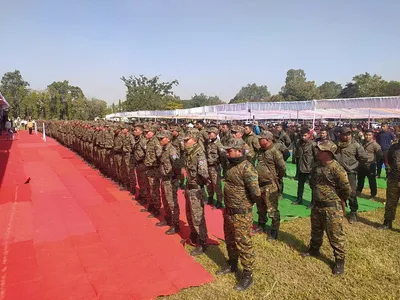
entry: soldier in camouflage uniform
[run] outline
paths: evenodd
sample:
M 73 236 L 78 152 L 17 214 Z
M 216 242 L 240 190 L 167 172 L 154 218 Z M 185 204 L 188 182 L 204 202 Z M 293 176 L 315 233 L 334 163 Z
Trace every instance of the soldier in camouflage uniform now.
M 257 157 L 258 152 L 260 148 L 259 140 L 253 131 L 253 126 L 250 124 L 246 124 L 244 128 L 244 134 L 242 138 L 249 147 L 249 151 L 248 155 L 249 159 L 255 167 L 255 164 Z
M 364 136 L 362 132 L 363 131 L 358 130 L 356 123 L 352 122 L 350 126 L 351 129 L 352 139 L 361 145 L 363 144 L 364 140 Z
M 208 169 L 209 174 L 211 183 L 207 185 L 208 199 L 208 204 L 213 206 L 213 197 L 215 191 L 217 198 L 217 202 L 215 208 L 219 209 L 223 208 L 222 201 L 221 171 L 221 164 L 224 165 L 226 158 L 226 152 L 223 147 L 222 143 L 217 139 L 217 135 L 219 131 L 217 127 L 211 127 L 207 129 L 209 137 L 209 140 L 206 147 L 206 153 Z
M 123 186 L 122 190 L 129 189 L 132 195 L 136 194 L 131 192 L 130 185 L 131 187 L 130 180 L 131 177 L 130 172 L 130 158 L 132 149 L 131 148 L 131 135 L 126 125 L 125 127 L 122 131 L 122 138 L 123 143 L 122 148 L 122 155 L 121 176 L 121 181 Z
M 114 166 L 113 161 L 113 155 L 114 135 L 113 128 L 109 125 L 107 123 L 104 133 L 104 161 L 104 165 L 103 169 L 106 176 L 111 177 L 112 173 L 112 170 Z
M 147 180 L 147 198 L 149 205 L 147 209 L 142 209 L 142 212 L 149 212 L 152 214 L 148 217 L 158 217 L 160 214 L 161 201 L 160 196 L 160 177 L 159 170 L 160 164 L 159 160 L 161 156 L 162 150 L 161 146 L 155 134 L 159 129 L 155 126 L 147 126 L 144 130 L 146 137 L 148 141 L 146 147 L 146 152 L 145 157 L 144 164 L 146 168 L 145 172 Z
M 138 204 L 144 205 L 147 200 L 147 193 L 148 189 L 147 184 L 148 186 L 146 175 L 146 167 L 144 163 L 146 152 L 147 139 L 144 137 L 143 132 L 144 128 L 143 124 L 136 124 L 133 131 L 134 137 L 134 144 L 132 148 L 133 154 L 133 163 L 135 167 L 136 171 L 137 178 L 137 182 L 139 186 L 138 200 Z M 133 174 L 131 178 L 131 184 L 133 181 L 136 186 L 136 181 Z
M 114 162 L 113 176 L 112 177 L 114 181 L 118 182 L 122 182 L 121 174 L 122 168 L 122 157 L 123 153 L 122 150 L 123 144 L 123 140 L 122 125 L 118 125 L 118 128 L 113 132 L 115 132 L 114 139 L 114 145 L 113 150 L 114 158 L 113 156 Z
M 178 152 L 174 147 L 170 141 L 172 140 L 172 133 L 166 130 L 164 130 L 157 133 L 157 137 L 162 147 L 162 153 L 160 159 L 161 188 L 162 192 L 162 198 L 165 215 L 165 220 L 155 224 L 159 227 L 169 225 L 170 227 L 165 233 L 169 235 L 179 232 L 179 217 L 180 211 L 177 196 L 177 192 L 179 185 L 179 181 L 178 177 L 181 173 L 181 170 Z
M 385 161 L 385 165 L 388 166 L 386 170 L 387 175 L 386 203 L 385 208 L 384 222 L 381 228 L 384 229 L 392 229 L 392 224 L 395 219 L 397 206 L 399 201 L 400 195 L 400 143 L 398 142 L 389 146 L 387 157 L 387 161 Z M 400 132 L 397 132 L 397 138 L 400 138 Z
M 332 141 L 325 141 L 316 145 L 319 151 L 318 156 L 318 163 L 314 168 L 311 179 L 312 197 L 311 224 L 311 237 L 309 250 L 301 255 L 306 256 L 314 256 L 318 257 L 320 254 L 319 250 L 322 245 L 324 230 L 326 233 L 330 244 L 333 249 L 335 258 L 335 265 L 333 269 L 333 274 L 338 275 L 344 273 L 345 250 L 344 246 L 345 240 L 345 236 L 343 228 L 343 223 L 345 203 L 351 194 L 351 189 L 347 174 L 343 167 L 334 159 L 334 154 L 338 148 Z
M 207 145 L 208 139 L 208 133 L 204 125 L 204 121 L 200 120 L 198 120 L 196 125 L 198 130 L 199 130 L 200 135 L 199 136 L 199 140 L 198 142 L 202 147 L 204 151 Z
M 202 148 L 198 143 L 200 132 L 196 129 L 191 129 L 185 134 L 184 141 L 186 153 L 186 159 L 185 163 L 187 176 L 187 182 L 185 191 L 186 209 L 186 217 L 191 231 L 190 238 L 197 246 L 191 253 L 192 256 L 196 256 L 204 253 L 206 246 L 206 242 L 208 237 L 205 217 L 204 212 L 204 199 L 205 201 L 204 185 L 210 183 L 206 157 Z
M 257 202 L 257 207 L 259 216 L 258 221 L 258 226 L 255 231 L 255 233 L 264 232 L 267 219 L 267 212 L 272 220 L 271 229 L 269 237 L 269 241 L 277 240 L 280 224 L 280 214 L 278 204 L 279 195 L 282 181 L 286 171 L 286 166 L 281 153 L 274 147 L 273 140 L 273 134 L 268 131 L 263 131 L 259 136 L 261 148 L 259 153 L 257 169 L 259 176 L 259 185 L 262 193 L 260 201 Z
M 243 272 L 239 282 L 235 285 L 235 290 L 239 291 L 243 291 L 252 285 L 253 281 L 252 273 L 254 268 L 255 255 L 251 237 L 251 231 L 253 220 L 252 208 L 254 203 L 259 201 L 261 194 L 259 186 L 258 173 L 251 163 L 247 160 L 244 154 L 244 141 L 240 139 L 231 139 L 230 143 L 226 147 L 229 162 L 225 182 L 224 196 L 226 208 L 224 212 L 224 235 L 229 259 L 227 266 L 217 271 L 217 275 L 226 274 L 237 271 L 239 257 L 243 268 Z
M 175 125 L 170 127 L 170 130 L 172 134 L 172 140 L 171 142 L 174 147 L 178 152 L 179 159 L 178 164 L 182 170 L 183 167 L 184 169 L 185 157 L 185 149 L 183 139 L 183 133 L 181 133 L 181 129 L 179 126 Z M 184 176 L 182 172 L 181 173 L 178 177 L 180 185 L 180 186 L 183 190 L 184 187 Z

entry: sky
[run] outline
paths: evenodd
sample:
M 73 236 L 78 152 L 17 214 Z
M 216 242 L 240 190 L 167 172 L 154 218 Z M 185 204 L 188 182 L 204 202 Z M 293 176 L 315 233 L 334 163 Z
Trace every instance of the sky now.
M 301 1 L 287 0 L 276 1 L 268 0 L 148 0 L 144 1 L 126 0 L 70 0 L 66 1 L 46 0 L 0 0 L 0 76 L 9 71 L 20 70 L 24 79 L 30 83 L 32 89 L 42 90 L 54 81 L 68 80 L 72 85 L 81 87 L 87 97 L 96 97 L 110 103 L 125 99 L 126 89 L 120 77 L 143 74 L 149 77 L 160 75 L 163 81 L 179 80 L 179 85 L 173 91 L 183 99 L 188 99 L 196 93 L 204 93 L 211 96 L 216 95 L 227 102 L 244 86 L 250 83 L 266 85 L 272 93 L 277 93 L 284 84 L 287 69 L 304 69 L 308 80 L 314 80 L 318 85 L 332 80 L 345 85 L 354 75 L 366 72 L 380 74 L 385 80 L 400 80 L 400 0 L 375 1 L 369 0 L 305 0 Z

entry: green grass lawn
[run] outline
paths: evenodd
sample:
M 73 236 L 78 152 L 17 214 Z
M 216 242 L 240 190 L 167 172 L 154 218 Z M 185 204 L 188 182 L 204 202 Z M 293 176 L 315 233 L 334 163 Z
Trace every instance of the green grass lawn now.
M 382 231 L 376 228 L 383 220 L 384 209 L 379 207 L 382 203 L 363 199 L 359 199 L 368 212 L 359 213 L 359 222 L 351 226 L 345 219 L 346 245 L 347 256 L 344 276 L 334 277 L 331 273 L 331 266 L 333 262 L 333 254 L 326 237 L 321 251 L 323 255 L 322 259 L 310 258 L 302 258 L 298 252 L 306 250 L 310 237 L 310 220 L 306 217 L 310 212 L 303 206 L 301 207 L 305 213 L 300 216 L 305 217 L 282 223 L 279 240 L 271 243 L 267 241 L 265 235 L 258 235 L 253 237 L 256 254 L 256 263 L 254 275 L 255 284 L 247 291 L 240 293 L 233 290 L 236 281 L 234 275 L 216 276 L 214 282 L 198 287 L 186 289 L 168 298 L 173 299 L 399 299 L 400 281 L 400 223 L 398 219 L 394 224 L 395 229 L 391 231 Z M 206 254 L 194 259 L 200 263 L 213 275 L 220 266 L 225 265 L 226 255 L 225 243 L 221 242 L 220 246 L 211 246 L 207 249 Z M 290 179 L 285 179 L 287 195 L 280 203 L 281 210 L 288 217 L 291 213 L 285 202 L 290 200 L 298 183 Z M 383 202 L 385 197 L 383 189 L 379 189 L 378 198 Z M 291 167 L 289 166 L 288 175 L 291 176 Z M 305 199 L 310 196 L 308 188 Z M 192 246 L 186 246 L 188 251 L 192 250 Z M 366 189 L 365 194 L 370 192 Z

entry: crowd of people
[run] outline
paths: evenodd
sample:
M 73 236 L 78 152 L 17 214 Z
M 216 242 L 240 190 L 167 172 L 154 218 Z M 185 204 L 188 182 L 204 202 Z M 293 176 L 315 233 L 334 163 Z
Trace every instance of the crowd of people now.
M 201 255 L 206 250 L 207 229 L 204 205 L 211 205 L 215 209 L 223 209 L 225 241 L 228 253 L 228 264 L 220 269 L 218 275 L 237 272 L 239 259 L 244 270 L 235 288 L 239 291 L 245 290 L 253 283 L 254 251 L 252 244 L 252 234 L 264 233 L 271 242 L 278 239 L 280 224 L 280 214 L 278 204 L 284 189 L 283 179 L 286 172 L 286 162 L 290 157 L 297 170 L 295 178 L 298 182 L 297 198 L 292 205 L 303 205 L 304 184 L 309 183 L 312 190 L 311 213 L 311 237 L 309 250 L 303 256 L 318 256 L 325 231 L 333 250 L 336 263 L 332 270 L 335 275 L 343 274 L 345 257 L 343 223 L 347 202 L 350 208 L 349 223 L 357 222 L 358 198 L 363 189 L 365 178 L 369 180 L 372 200 L 377 195 L 376 178 L 382 176 L 382 167 L 384 163 L 387 177 L 387 195 L 383 229 L 391 229 L 400 195 L 400 143 L 396 143 L 400 133 L 383 122 L 379 132 L 365 128 L 366 123 L 355 124 L 339 127 L 332 122 L 312 129 L 310 125 L 267 124 L 249 123 L 207 123 L 200 121 L 191 123 L 151 122 L 129 124 L 103 121 L 90 122 L 78 121 L 38 121 L 38 129 L 46 128 L 46 133 L 74 151 L 96 167 L 106 176 L 120 184 L 121 188 L 128 190 L 150 218 L 160 218 L 156 226 L 169 226 L 166 234 L 171 235 L 179 232 L 179 206 L 177 198 L 177 189 L 185 189 L 186 215 L 190 229 L 190 240 L 196 246 L 190 255 Z M 255 203 L 259 214 L 257 226 L 253 228 L 253 207 Z M 265 229 L 268 217 L 273 221 L 269 230 Z M 164 206 L 164 218 L 159 217 Z M 225 181 L 224 189 L 220 181 Z

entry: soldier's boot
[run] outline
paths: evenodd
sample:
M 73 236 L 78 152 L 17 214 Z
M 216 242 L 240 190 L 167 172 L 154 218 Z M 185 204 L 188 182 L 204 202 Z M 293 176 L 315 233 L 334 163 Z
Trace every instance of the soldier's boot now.
M 350 212 L 349 219 L 349 223 L 352 224 L 357 222 L 357 213 L 355 212 Z
M 383 223 L 379 228 L 384 230 L 388 229 L 392 229 L 392 221 L 390 220 L 385 219 Z
M 180 230 L 179 224 L 177 224 L 175 225 L 170 227 L 165 233 L 165 234 L 170 235 L 172 235 L 179 232 Z
M 208 197 L 208 199 L 207 204 L 212 206 L 213 204 L 213 197 Z
M 250 287 L 253 283 L 253 279 L 252 272 L 244 269 L 241 277 L 239 281 L 234 288 L 237 291 L 244 291 Z
M 152 213 L 154 209 L 153 205 L 150 204 L 147 208 L 145 208 L 141 209 L 141 212 L 148 212 Z
M 217 269 L 216 275 L 223 275 L 231 273 L 236 273 L 238 270 L 238 259 L 229 259 L 227 265 L 223 267 L 218 270 Z
M 223 209 L 223 206 L 221 202 L 217 202 L 215 206 L 215 209 Z
M 130 190 L 130 194 L 134 196 L 137 194 L 136 193 L 136 187 L 131 187 Z M 134 198 L 136 197 L 132 197 Z
M 164 221 L 161 221 L 155 224 L 157 227 L 161 227 L 168 226 L 168 222 L 166 220 L 162 220 Z
M 335 275 L 340 275 L 344 273 L 344 263 L 345 263 L 344 259 L 335 259 L 335 264 L 333 268 L 332 273 Z
M 256 228 L 252 229 L 252 233 L 255 234 L 264 233 L 265 231 L 265 224 L 263 223 L 259 223 Z
M 319 257 L 320 255 L 320 253 L 319 249 L 313 248 L 310 247 L 308 251 L 304 252 L 301 253 L 301 256 L 304 257 L 308 257 L 310 256 L 315 257 Z
M 160 210 L 158 209 L 153 209 L 153 211 L 151 213 L 148 217 L 149 218 L 156 218 L 160 216 Z
M 276 229 L 271 229 L 270 233 L 268 237 L 268 241 L 272 242 L 273 241 L 277 240 L 278 238 L 278 232 L 280 232 Z
M 192 251 L 191 251 L 190 255 L 193 256 L 198 256 L 204 253 L 206 249 L 206 244 L 204 243 L 200 243 L 202 244 L 197 245 L 195 249 Z

